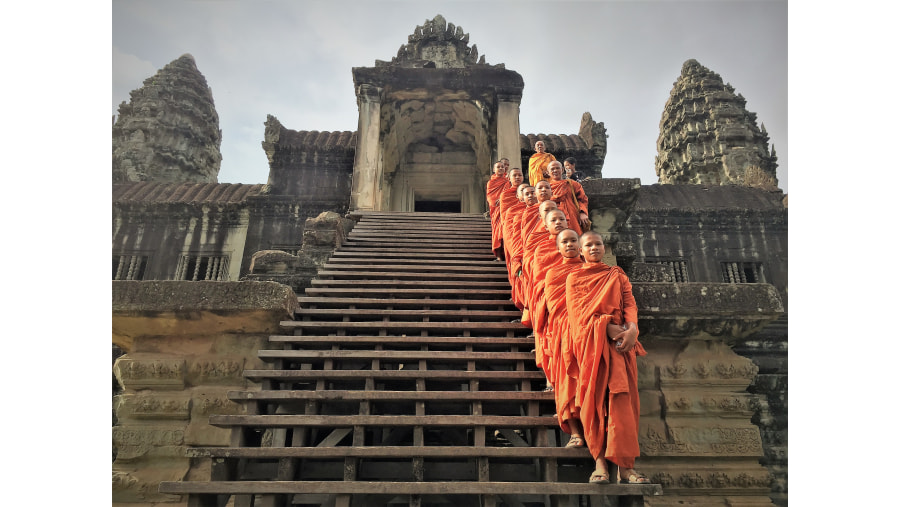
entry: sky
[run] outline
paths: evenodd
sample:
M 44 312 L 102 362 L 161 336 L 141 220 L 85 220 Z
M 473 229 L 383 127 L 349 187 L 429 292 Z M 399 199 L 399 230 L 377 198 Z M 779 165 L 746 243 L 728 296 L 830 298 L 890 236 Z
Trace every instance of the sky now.
M 638 177 L 644 185 L 658 182 L 654 169 L 659 124 L 666 101 L 686 59 L 693 59 L 717 73 L 747 99 L 747 107 L 766 128 L 777 153 L 779 188 L 788 192 L 788 9 L 786 1 L 442 1 L 432 1 L 147 0 L 113 0 L 112 5 L 112 115 L 143 81 L 183 54 L 190 52 L 211 88 L 222 132 L 220 183 L 266 183 L 269 167 L 261 146 L 267 114 L 275 115 L 288 130 L 356 131 L 358 114 L 351 73 L 353 67 L 372 67 L 377 59 L 389 61 L 417 26 L 441 13 L 448 22 L 463 28 L 488 64 L 502 64 L 522 75 L 525 84 L 520 111 L 520 131 L 524 134 L 577 134 L 583 112 L 590 112 L 594 120 L 605 124 L 609 137 L 603 177 Z

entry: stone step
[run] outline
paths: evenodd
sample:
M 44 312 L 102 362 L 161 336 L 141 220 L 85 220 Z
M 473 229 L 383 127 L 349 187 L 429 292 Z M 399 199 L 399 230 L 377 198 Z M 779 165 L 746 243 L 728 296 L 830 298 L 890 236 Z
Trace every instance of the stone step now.
M 389 381 L 398 380 L 425 380 L 446 382 L 463 381 L 473 381 L 499 383 L 516 383 L 524 381 L 542 381 L 546 380 L 544 372 L 535 370 L 516 371 L 510 370 L 362 370 L 279 370 L 244 370 L 244 377 L 256 382 L 267 380 L 278 382 L 285 381 L 315 381 L 323 379 L 346 380 L 372 379 Z
M 495 262 L 487 265 L 464 264 L 458 265 L 433 262 L 412 264 L 384 263 L 374 264 L 335 263 L 329 261 L 320 268 L 320 273 L 332 271 L 354 271 L 366 274 L 375 272 L 379 273 L 398 272 L 406 274 L 413 274 L 436 273 L 449 275 L 454 274 L 482 274 L 509 279 L 505 264 Z
M 490 250 L 490 244 L 485 244 L 486 240 L 474 240 L 462 239 L 458 241 L 450 242 L 438 239 L 398 238 L 388 238 L 382 237 L 378 238 L 360 237 L 361 238 L 348 237 L 342 246 L 345 247 L 360 247 L 364 246 L 379 247 L 406 247 L 427 248 L 438 250 L 463 251 L 471 250 L 477 252 L 483 252 L 485 249 Z M 410 252 L 410 256 L 415 256 L 415 248 Z
M 473 260 L 465 257 L 451 258 L 441 260 L 403 257 L 398 258 L 385 255 L 372 256 L 370 255 L 348 255 L 333 257 L 327 261 L 327 265 L 335 266 L 340 265 L 351 265 L 355 264 L 364 265 L 384 265 L 411 266 L 415 267 L 437 265 L 448 267 L 453 266 L 464 266 L 484 268 L 498 268 L 506 271 L 505 264 L 492 259 L 478 260 Z
M 374 226 L 366 227 L 356 226 L 347 236 L 357 238 L 362 237 L 383 238 L 387 239 L 394 238 L 411 238 L 432 239 L 439 237 L 452 241 L 459 240 L 474 240 L 485 241 L 492 235 L 489 227 L 484 229 L 460 228 L 444 226 L 434 229 L 415 229 L 402 226 L 388 226 L 382 227 Z
M 486 402 L 496 401 L 507 402 L 538 401 L 554 401 L 553 392 L 537 391 L 393 391 L 371 390 L 326 390 L 322 391 L 300 390 L 263 390 L 261 391 L 228 391 L 228 398 L 237 402 L 250 401 L 279 402 L 288 401 L 346 401 L 350 402 L 367 401 L 439 401 Z
M 396 332 L 405 331 L 405 334 L 416 333 L 424 331 L 432 332 L 443 331 L 470 331 L 482 333 L 489 332 L 505 332 L 510 331 L 528 334 L 532 330 L 518 322 L 387 322 L 379 321 L 357 322 L 347 322 L 283 321 L 279 325 L 285 330 L 317 330 L 326 329 L 348 331 L 370 330 L 383 331 L 389 330 Z
M 410 310 L 366 309 L 317 309 L 302 308 L 295 311 L 295 317 L 308 318 L 322 317 L 326 320 L 332 321 L 336 318 L 358 319 L 362 318 L 381 317 L 396 321 L 402 320 L 407 321 L 428 319 L 432 321 L 462 321 L 466 318 L 470 321 L 509 321 L 521 317 L 521 312 L 515 311 L 458 310 Z M 388 300 L 385 304 L 391 304 Z
M 453 288 L 437 287 L 433 289 L 421 288 L 409 288 L 405 286 L 390 287 L 392 286 L 359 288 L 331 287 L 316 287 L 305 288 L 305 293 L 310 296 L 359 296 L 393 298 L 408 298 L 421 297 L 425 301 L 437 293 L 443 298 L 455 295 L 463 298 L 478 297 L 482 298 L 495 297 L 500 301 L 509 301 L 510 289 L 462 288 Z
M 258 350 L 258 357 L 265 361 L 281 360 L 304 361 L 320 361 L 336 359 L 379 360 L 396 362 L 401 361 L 409 363 L 420 361 L 452 362 L 485 361 L 499 362 L 510 361 L 534 361 L 534 354 L 529 352 L 463 352 L 441 351 L 408 351 L 386 350 L 264 350 Z
M 504 310 L 512 311 L 516 309 L 510 301 L 499 301 L 495 299 L 429 299 L 425 302 L 421 299 L 403 299 L 361 298 L 319 297 L 299 296 L 298 301 L 301 307 L 306 308 L 314 307 L 319 308 L 383 308 L 389 306 L 393 308 L 420 308 L 427 307 L 431 309 L 440 308 L 467 309 L 490 309 L 499 311 Z
M 416 482 L 354 481 L 246 481 L 177 482 L 160 482 L 159 492 L 171 494 L 226 495 L 249 494 L 315 494 L 319 493 L 336 494 L 447 495 L 519 495 L 523 494 L 552 495 L 654 496 L 662 495 L 662 487 L 657 484 L 635 485 L 618 484 L 598 485 L 581 482 L 487 482 L 476 482 L 462 481 L 440 482 L 426 481 Z
M 354 219 L 365 220 L 405 220 L 424 221 L 439 220 L 462 221 L 482 221 L 486 220 L 482 214 L 462 213 L 424 212 L 377 211 L 356 210 L 349 212 L 347 216 Z
M 230 415 L 210 414 L 209 425 L 226 428 L 244 427 L 261 428 L 303 427 L 310 428 L 327 428 L 360 426 L 371 427 L 413 427 L 444 428 L 477 427 L 530 429 L 535 428 L 558 428 L 558 419 L 554 416 L 504 416 L 482 415 L 280 415 Z
M 469 260 L 476 261 L 491 260 L 495 258 L 488 248 L 483 248 L 464 253 L 442 249 L 428 249 L 424 248 L 416 249 L 414 255 L 409 248 L 379 247 L 352 248 L 345 245 L 336 250 L 331 260 L 345 256 L 356 257 L 371 257 L 375 256 L 386 258 L 427 260 L 436 259 Z
M 330 277 L 336 279 L 387 279 L 438 280 L 460 280 L 483 281 L 506 281 L 508 285 L 508 277 L 505 272 L 487 273 L 474 273 L 442 272 L 436 273 L 426 272 L 416 273 L 400 271 L 391 272 L 389 271 L 364 271 L 322 270 L 316 275 L 321 279 Z
M 345 345 L 374 345 L 412 347 L 428 346 L 445 348 L 467 346 L 475 348 L 526 346 L 533 347 L 535 340 L 525 337 L 465 337 L 461 336 L 449 337 L 419 336 L 379 336 L 375 335 L 363 336 L 306 335 L 273 335 L 268 337 L 270 343 L 294 344 L 307 346 L 316 345 L 338 346 Z
M 489 291 L 498 290 L 505 291 L 508 298 L 510 291 L 508 281 L 482 281 L 460 280 L 431 280 L 427 281 L 407 280 L 368 280 L 364 279 L 352 280 L 314 279 L 309 282 L 312 287 L 329 287 L 338 288 L 343 287 L 411 289 L 417 289 L 426 288 L 430 289 L 432 294 L 445 295 L 445 289 L 485 289 Z
M 203 447 L 186 449 L 186 457 L 199 458 L 277 459 L 284 458 L 313 459 L 323 459 L 339 457 L 376 458 L 413 458 L 417 457 L 428 458 L 453 457 L 458 458 L 555 458 L 590 459 L 590 454 L 585 447 L 575 448 L 536 446 L 521 447 L 507 446 L 368 446 L 343 446 L 341 447 L 291 447 L 239 448 Z

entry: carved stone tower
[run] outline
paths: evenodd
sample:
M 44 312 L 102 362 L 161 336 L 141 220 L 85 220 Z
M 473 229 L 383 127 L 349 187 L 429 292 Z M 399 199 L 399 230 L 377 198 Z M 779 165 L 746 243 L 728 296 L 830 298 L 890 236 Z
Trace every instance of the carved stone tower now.
M 691 58 L 683 64 L 681 75 L 675 82 L 661 118 L 655 167 L 660 183 L 725 184 L 737 184 L 774 190 L 777 186 L 776 170 L 777 166 L 774 146 L 770 152 L 768 146 L 769 138 L 764 128 L 757 127 L 756 114 L 746 110 L 746 100 L 718 75 Z
M 216 183 L 222 157 L 220 151 L 221 133 L 211 91 L 190 54 L 185 54 L 164 67 L 153 76 L 145 80 L 142 87 L 130 92 L 130 103 L 122 102 L 112 133 L 113 159 L 113 182 L 134 182 L 138 181 Z
M 439 15 L 418 27 L 390 62 L 376 61 L 374 67 L 352 68 L 359 110 L 358 134 L 353 171 L 350 208 L 364 210 L 482 212 L 485 208 L 484 188 L 493 160 L 504 157 L 514 161 L 519 159 L 519 107 L 524 84 L 520 74 L 505 69 L 504 64 L 488 65 L 474 45 L 468 46 L 469 35 Z

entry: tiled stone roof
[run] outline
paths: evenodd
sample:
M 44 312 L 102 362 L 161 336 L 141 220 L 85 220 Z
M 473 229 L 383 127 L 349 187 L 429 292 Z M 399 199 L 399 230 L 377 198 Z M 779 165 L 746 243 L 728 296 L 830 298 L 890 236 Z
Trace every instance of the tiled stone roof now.
M 567 152 L 578 150 L 588 150 L 589 148 L 583 138 L 576 134 L 567 135 L 547 134 L 520 134 L 520 146 L 523 151 L 533 151 L 535 142 L 539 140 L 544 141 L 546 151 L 550 153 Z
M 306 131 L 296 131 L 285 128 L 281 130 L 278 144 L 282 146 L 288 146 L 311 151 L 328 151 L 355 150 L 357 134 L 356 131 L 336 131 L 332 132 Z
M 178 203 L 235 203 L 244 201 L 247 197 L 262 194 L 266 185 L 261 184 L 203 183 L 169 183 L 147 182 L 113 183 L 113 202 L 155 202 Z
M 784 209 L 782 201 L 785 195 L 781 192 L 773 192 L 737 185 L 659 184 L 641 186 L 636 204 L 636 210 L 654 210 L 677 209 L 702 211 L 747 209 L 758 210 L 780 210 Z

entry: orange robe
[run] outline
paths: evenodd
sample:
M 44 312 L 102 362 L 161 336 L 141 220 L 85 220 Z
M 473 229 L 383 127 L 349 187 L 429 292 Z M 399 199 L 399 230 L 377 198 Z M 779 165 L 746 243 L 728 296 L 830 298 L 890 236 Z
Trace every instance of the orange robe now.
M 559 181 L 550 181 L 552 191 L 553 195 L 552 198 L 566 215 L 568 221 L 569 227 L 576 231 L 580 236 L 583 232 L 579 220 L 579 213 L 583 212 L 588 215 L 588 199 L 581 184 L 573 180 L 564 179 Z
M 552 360 L 551 351 L 546 338 L 547 315 L 546 302 L 544 295 L 544 280 L 547 271 L 552 267 L 562 263 L 563 259 L 556 246 L 556 237 L 550 235 L 545 228 L 543 233 L 534 243 L 534 253 L 531 260 L 530 293 L 529 299 L 530 305 L 530 313 L 535 339 L 535 363 L 544 370 L 545 375 L 552 385 L 554 376 L 551 366 Z
M 501 175 L 493 174 L 486 185 L 486 193 L 491 219 L 492 245 L 492 250 L 497 258 L 502 258 L 503 256 L 501 244 L 502 234 L 500 227 L 500 207 L 498 202 L 503 191 L 511 187 L 511 184 L 505 176 Z
M 531 327 L 531 321 L 528 309 L 529 308 L 528 299 L 530 291 L 530 258 L 533 251 L 533 242 L 529 240 L 536 227 L 543 228 L 543 224 L 540 214 L 539 205 L 537 204 L 526 208 L 523 213 L 522 220 L 521 235 L 523 243 L 522 270 L 520 293 L 525 309 L 523 313 L 522 323 L 527 326 Z
M 570 273 L 581 268 L 583 262 L 580 256 L 573 258 L 563 258 L 562 263 L 551 267 L 545 275 L 544 294 L 547 310 L 547 323 L 546 340 L 549 346 L 551 360 L 550 367 L 554 377 L 552 379 L 558 419 L 561 428 L 567 433 L 572 433 L 569 423 L 569 419 L 578 418 L 578 414 L 575 410 L 575 394 L 577 382 L 577 374 L 573 377 L 568 374 L 569 369 L 574 365 L 575 359 L 572 351 L 565 295 L 567 277 Z
M 512 288 L 512 299 L 516 307 L 520 310 L 524 310 L 524 300 L 522 292 L 523 284 L 523 278 L 517 275 L 522 266 L 523 255 L 522 226 L 522 221 L 525 211 L 528 207 L 523 203 L 524 206 L 521 212 L 516 213 L 513 207 L 508 214 L 511 218 L 509 228 L 503 232 L 509 231 L 511 239 L 509 243 L 510 262 L 508 268 L 512 278 L 511 282 Z
M 611 267 L 603 263 L 587 263 L 568 276 L 566 287 L 567 308 L 573 351 L 578 368 L 575 401 L 584 429 L 585 440 L 593 458 L 603 457 L 623 468 L 633 468 L 635 459 L 639 454 L 638 436 L 640 405 L 637 389 L 637 374 L 636 355 L 647 355 L 639 341 L 632 350 L 624 354 L 616 351 L 607 337 L 607 326 L 610 322 L 621 325 L 627 322 L 637 323 L 637 310 L 628 278 L 619 267 Z
M 521 215 L 527 205 L 516 198 L 514 203 L 507 204 L 506 197 L 506 190 L 504 193 L 501 197 L 501 226 L 505 259 L 508 272 L 508 277 L 511 287 L 514 287 L 515 275 L 520 265 L 513 269 L 514 259 L 513 257 L 518 250 L 520 260 L 521 258 L 521 235 L 519 231 L 514 228 L 515 222 L 515 218 L 518 216 L 520 224 Z
M 539 181 L 549 179 L 542 176 L 550 162 L 557 160 L 553 155 L 547 152 L 542 153 L 536 153 L 531 156 L 529 160 L 528 180 L 530 185 L 535 186 Z

